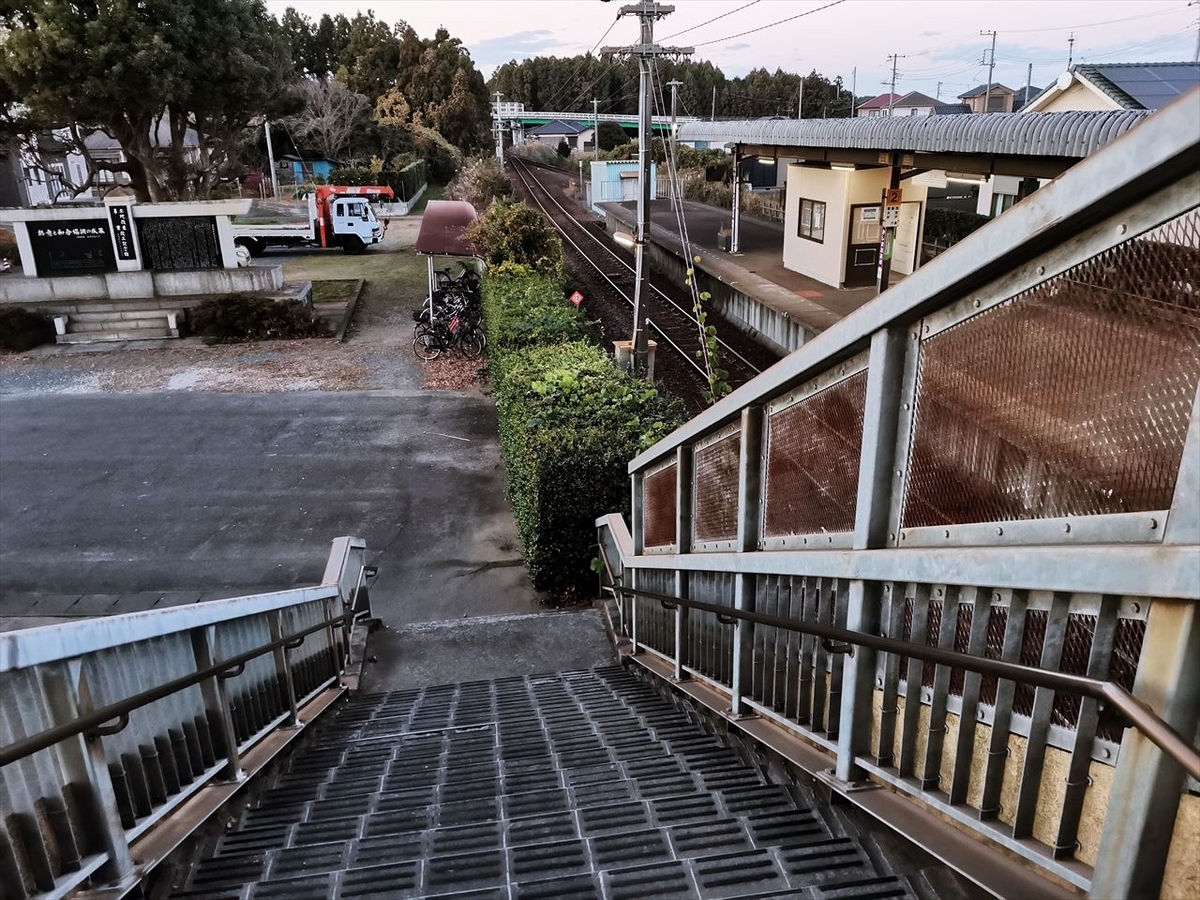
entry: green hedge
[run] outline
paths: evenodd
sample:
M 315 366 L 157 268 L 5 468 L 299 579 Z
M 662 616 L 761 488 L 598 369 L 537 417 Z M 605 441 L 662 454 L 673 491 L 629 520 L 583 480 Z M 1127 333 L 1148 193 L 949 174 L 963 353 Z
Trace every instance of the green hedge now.
M 628 461 L 674 429 L 684 418 L 681 406 L 645 381 L 621 372 L 602 349 L 584 338 L 587 333 L 581 314 L 568 303 L 560 282 L 543 276 L 490 274 L 484 279 L 483 302 L 489 338 L 489 353 L 498 411 L 500 435 L 507 469 L 507 491 L 513 506 L 528 572 L 535 588 L 559 600 L 590 584 L 596 518 L 604 513 L 629 510 Z
M 45 315 L 20 307 L 0 307 L 0 352 L 23 352 L 45 343 L 53 343 L 55 339 L 55 330 L 51 319 Z
M 398 171 L 387 170 L 376 172 L 366 167 L 341 167 L 331 170 L 328 184 L 354 186 L 391 186 L 398 202 L 408 202 L 427 181 L 427 165 L 425 160 L 416 160 Z

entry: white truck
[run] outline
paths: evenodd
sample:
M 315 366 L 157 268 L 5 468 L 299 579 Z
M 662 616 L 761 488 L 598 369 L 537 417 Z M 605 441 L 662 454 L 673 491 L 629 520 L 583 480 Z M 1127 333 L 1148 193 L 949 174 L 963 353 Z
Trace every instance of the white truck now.
M 382 240 L 384 228 L 371 205 L 371 199 L 395 200 L 392 188 L 385 186 L 318 186 L 314 193 L 307 195 L 307 216 L 277 216 L 278 221 L 264 222 L 257 216 L 247 222 L 233 221 L 234 242 L 250 256 L 258 256 L 269 246 L 299 246 L 340 247 L 347 253 L 355 254 Z

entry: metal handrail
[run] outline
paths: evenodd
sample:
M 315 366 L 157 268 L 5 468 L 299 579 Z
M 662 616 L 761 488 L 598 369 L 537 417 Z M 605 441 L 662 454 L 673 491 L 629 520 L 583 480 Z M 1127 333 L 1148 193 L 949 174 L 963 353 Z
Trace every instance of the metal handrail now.
M 228 659 L 97 709 L 70 722 L 58 725 L 0 748 L 0 767 L 9 764 L 79 734 L 99 734 L 98 729 L 105 723 L 115 720 L 127 721 L 130 712 L 211 678 L 234 674 L 244 668 L 246 662 L 289 645 L 312 634 L 340 623 L 347 629 L 354 614 L 351 609 L 302 630 L 289 634 Z
M 614 582 L 613 591 L 656 600 L 665 605 L 674 604 L 711 613 L 728 620 L 738 619 L 901 655 L 1044 688 L 1085 696 L 1110 706 L 1164 752 L 1181 765 L 1190 776 L 1200 780 L 1200 752 L 1149 707 L 1122 687 L 1111 682 L 1034 667 L 1018 663 L 972 656 L 964 653 L 846 629 L 814 622 L 805 622 L 773 615 L 731 608 L 661 593 L 630 588 Z

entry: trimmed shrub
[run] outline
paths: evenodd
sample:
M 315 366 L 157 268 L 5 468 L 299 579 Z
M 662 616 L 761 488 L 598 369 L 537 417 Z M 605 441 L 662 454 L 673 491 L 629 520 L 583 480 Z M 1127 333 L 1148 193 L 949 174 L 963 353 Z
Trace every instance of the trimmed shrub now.
M 627 461 L 673 430 L 684 418 L 682 407 L 646 382 L 619 371 L 600 347 L 580 339 L 587 333 L 581 314 L 565 299 L 561 282 L 553 278 L 510 273 L 485 277 L 483 306 L 489 335 L 489 355 L 499 417 L 500 436 L 507 468 L 507 493 L 512 502 L 526 565 L 534 587 L 557 599 L 570 598 L 592 581 L 589 565 L 595 540 L 595 519 L 606 512 L 629 511 Z
M 192 331 L 209 344 L 234 343 L 262 340 L 323 337 L 329 334 L 326 324 L 310 309 L 295 301 L 278 301 L 255 295 L 231 295 L 204 300 L 190 312 L 189 319 Z
M 468 230 L 467 237 L 479 251 L 489 266 L 494 267 L 510 262 L 526 267 L 535 272 L 562 278 L 564 262 L 562 242 L 542 215 L 523 203 L 501 200 L 492 204 L 484 214 Z
M 989 217 L 969 211 L 947 208 L 929 207 L 925 215 L 924 235 L 927 241 L 945 246 L 953 245 L 990 221 Z
M 0 308 L 0 351 L 9 352 L 23 352 L 45 343 L 52 343 L 55 339 L 55 330 L 50 318 L 42 314 L 20 307 Z

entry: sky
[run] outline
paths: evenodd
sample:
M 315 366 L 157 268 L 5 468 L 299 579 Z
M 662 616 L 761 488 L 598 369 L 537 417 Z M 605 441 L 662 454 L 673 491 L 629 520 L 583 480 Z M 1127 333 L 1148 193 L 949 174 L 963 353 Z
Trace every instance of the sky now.
M 1067 68 L 1070 36 L 1074 63 L 1191 61 L 1196 53 L 1200 5 L 1177 0 L 867 0 L 674 0 L 675 11 L 657 22 L 653 36 L 660 45 L 696 48 L 691 58 L 711 61 L 729 77 L 742 76 L 755 67 L 842 77 L 847 89 L 854 83 L 859 97 L 888 91 L 893 68 L 888 56 L 897 54 L 897 93 L 915 90 L 949 101 L 987 79 L 988 31 L 996 32 L 994 80 L 1015 89 L 1023 86 L 1032 63 L 1032 84 L 1045 87 Z M 278 17 L 290 5 L 309 17 L 372 10 L 389 24 L 403 18 L 421 37 L 430 37 L 440 25 L 462 41 L 485 78 L 504 62 L 538 56 L 574 56 L 601 46 L 627 46 L 639 40 L 636 16 L 618 17 L 621 0 L 410 0 L 367 3 L 339 0 L 267 0 L 268 9 Z

